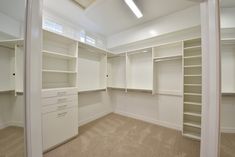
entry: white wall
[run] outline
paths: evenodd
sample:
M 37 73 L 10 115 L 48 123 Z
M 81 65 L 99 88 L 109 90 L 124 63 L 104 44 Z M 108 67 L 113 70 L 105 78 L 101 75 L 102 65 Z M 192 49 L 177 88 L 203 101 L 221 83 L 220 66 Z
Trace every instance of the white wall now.
M 7 93 L 3 94 L 4 93 L 0 94 L 0 129 L 10 126 L 16 126 L 23 127 L 24 125 L 24 111 L 25 107 L 24 105 L 23 96 L 15 96 L 14 93 Z
M 183 108 L 182 97 L 177 96 L 157 95 L 153 95 L 149 93 L 135 92 L 128 92 L 126 93 L 122 91 L 112 91 L 111 94 L 112 99 L 111 99 L 114 106 L 114 112 L 122 115 L 131 117 L 152 123 L 179 130 L 181 130 L 182 126 Z
M 101 92 L 98 92 L 82 93 L 78 95 L 79 116 L 79 125 L 82 125 L 87 123 L 91 121 L 101 117 L 105 115 L 113 112 L 113 108 L 112 103 L 110 99 L 111 99 L 109 95 L 110 94 L 105 91 Z
M 8 110 L 9 112 L 10 100 L 10 96 L 7 94 L 0 94 L 0 129 L 4 128 L 8 125 L 9 119 L 9 114 Z

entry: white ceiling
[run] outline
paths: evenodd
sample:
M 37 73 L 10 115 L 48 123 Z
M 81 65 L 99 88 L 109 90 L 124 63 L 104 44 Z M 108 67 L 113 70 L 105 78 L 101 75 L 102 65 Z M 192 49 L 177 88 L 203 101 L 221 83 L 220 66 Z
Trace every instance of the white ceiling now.
M 1 13 L 5 13 L 4 14 L 9 16 L 14 19 L 21 21 L 23 21 L 25 17 L 25 0 L 1 0 L 0 11 Z
M 114 34 L 129 28 L 146 22 L 157 18 L 163 16 L 170 14 L 197 4 L 197 3 L 191 1 L 185 0 L 136 0 L 137 4 L 143 13 L 144 17 L 138 20 L 125 3 L 124 0 L 98 0 L 93 4 L 85 11 L 80 8 L 71 0 L 44 0 L 44 8 L 55 13 L 60 16 L 83 26 L 84 27 L 101 34 L 107 36 Z

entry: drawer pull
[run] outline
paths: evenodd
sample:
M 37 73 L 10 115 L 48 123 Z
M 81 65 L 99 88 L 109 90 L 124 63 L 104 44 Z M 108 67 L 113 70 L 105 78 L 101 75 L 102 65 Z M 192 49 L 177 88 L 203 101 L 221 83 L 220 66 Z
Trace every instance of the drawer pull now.
M 62 96 L 66 95 L 66 92 L 59 92 L 58 91 L 57 96 Z
M 65 103 L 67 100 L 67 98 L 62 98 L 64 99 L 58 99 L 57 102 L 60 103 Z
M 58 119 L 60 117 L 64 117 L 67 113 L 68 112 L 64 112 L 62 113 L 58 113 L 57 115 Z
M 67 107 L 67 105 L 64 105 L 56 107 L 59 109 L 63 109 Z

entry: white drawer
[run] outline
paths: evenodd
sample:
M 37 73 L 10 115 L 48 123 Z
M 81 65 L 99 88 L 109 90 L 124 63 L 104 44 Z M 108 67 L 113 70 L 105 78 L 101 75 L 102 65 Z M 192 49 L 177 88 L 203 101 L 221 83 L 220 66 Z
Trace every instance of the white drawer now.
M 58 97 L 61 97 L 71 95 L 77 95 L 78 93 L 78 89 L 76 88 L 66 88 L 64 89 L 56 89 L 42 90 L 42 98 Z
M 42 99 L 42 105 L 45 106 L 51 105 L 64 103 L 69 102 L 76 102 L 77 104 L 78 100 L 78 96 L 76 95 L 69 95 L 71 96 L 56 97 L 46 98 Z
M 43 151 L 47 150 L 77 135 L 78 133 L 78 108 L 72 108 L 62 111 L 53 112 L 46 114 L 43 115 Z
M 57 104 L 46 106 L 42 108 L 42 113 L 45 114 L 56 111 L 62 111 L 68 109 L 72 107 L 78 107 L 78 103 L 76 102 L 68 102 L 64 103 Z

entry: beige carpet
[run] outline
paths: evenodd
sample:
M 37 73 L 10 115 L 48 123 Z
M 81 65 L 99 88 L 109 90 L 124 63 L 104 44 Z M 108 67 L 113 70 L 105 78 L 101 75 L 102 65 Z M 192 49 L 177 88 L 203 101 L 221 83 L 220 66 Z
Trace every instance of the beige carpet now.
M 44 157 L 199 157 L 200 147 L 200 143 L 187 138 L 181 137 L 181 132 L 162 127 L 148 123 L 133 119 L 114 114 L 111 114 L 107 116 L 86 125 L 80 128 L 80 132 L 79 136 L 75 139 L 45 154 L 44 153 Z
M 81 127 L 79 136 L 75 139 L 45 154 L 44 157 L 199 157 L 199 142 L 182 137 L 180 132 L 162 127 L 137 120 L 114 114 L 111 114 L 100 119 Z M 23 129 L 18 127 L 9 127 L 4 129 L 0 130 L 0 157 L 24 157 L 24 138 Z M 222 134 L 221 143 L 221 157 L 235 157 L 235 134 Z
M 221 140 L 221 147 L 220 154 L 221 152 L 221 157 L 235 157 L 235 134 L 228 134 L 222 133 Z
M 17 127 L 10 127 L 0 130 L 0 157 L 24 157 L 24 133 L 23 128 Z

